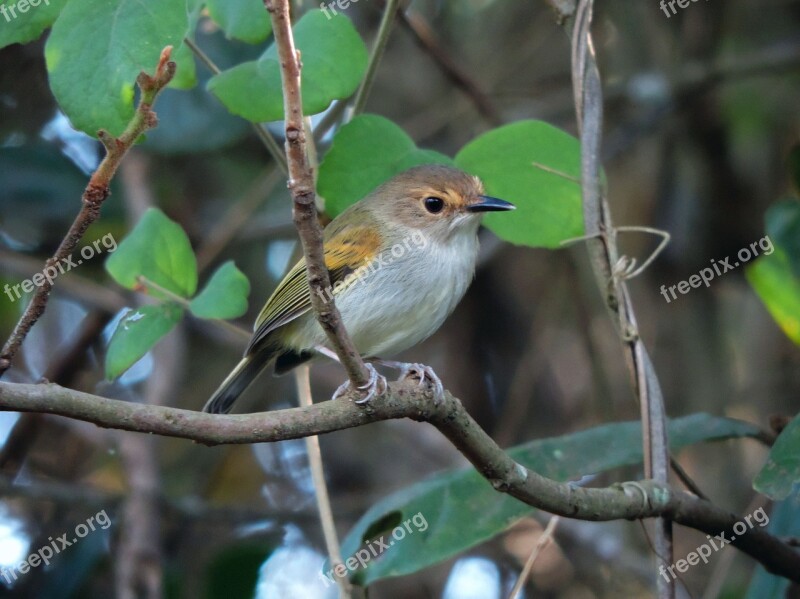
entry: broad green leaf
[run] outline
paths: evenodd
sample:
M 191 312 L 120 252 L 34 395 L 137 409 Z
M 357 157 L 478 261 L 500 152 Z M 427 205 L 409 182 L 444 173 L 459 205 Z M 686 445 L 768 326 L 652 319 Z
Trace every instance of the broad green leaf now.
M 793 276 L 788 257 L 778 246 L 772 254 L 759 257 L 756 261 L 747 267 L 745 273 L 747 279 L 778 325 L 793 342 L 800 345 L 800 278 Z
M 775 504 L 765 531 L 779 538 L 800 538 L 800 493 L 796 493 L 784 501 Z M 761 564 L 757 562 L 755 571 L 744 599 L 785 599 L 790 596 L 787 592 L 791 583 L 787 578 L 768 573 Z
M 118 284 L 130 289 L 139 288 L 138 277 L 142 277 L 171 292 L 186 298 L 193 296 L 197 287 L 197 270 L 196 259 L 186 235 L 182 228 L 156 208 L 149 208 L 131 233 L 119 245 L 116 251 L 106 260 L 105 268 Z M 154 296 L 161 296 L 155 291 L 149 290 Z
M 62 109 L 74 127 L 94 137 L 100 128 L 106 129 L 113 135 L 121 134 L 134 112 L 135 79 L 141 71 L 152 72 L 164 47 L 170 45 L 178 49 L 190 26 L 185 0 L 70 0 L 53 26 L 45 51 L 45 55 L 51 88 Z
M 26 43 L 38 39 L 42 33 L 56 21 L 67 0 L 9 0 L 0 3 L 0 44 L 0 48 L 16 43 Z
M 765 217 L 767 234 L 771 243 L 777 246 L 785 253 L 795 277 L 800 277 L 800 200 L 790 199 L 775 203 L 767 211 Z
M 106 377 L 110 380 L 117 378 L 140 359 L 165 335 L 180 321 L 183 313 L 182 308 L 173 302 L 165 302 L 158 305 L 147 305 L 127 312 L 120 321 L 110 341 L 105 360 Z
M 262 0 L 207 0 L 206 5 L 212 19 L 219 25 L 229 38 L 237 39 L 249 43 L 254 44 L 264 41 L 271 31 L 271 22 Z
M 461 149 L 455 158 L 456 165 L 482 179 L 486 187 L 487 194 L 512 202 L 517 206 L 517 211 L 510 215 L 488 214 L 485 219 L 486 226 L 503 239 L 512 243 L 538 247 L 558 248 L 561 241 L 583 235 L 584 230 L 581 203 L 580 168 L 580 144 L 574 137 L 544 122 L 530 120 L 518 122 L 495 129 L 478 137 Z
M 203 290 L 191 301 L 189 306 L 191 313 L 198 317 L 209 319 L 231 319 L 242 315 L 246 312 L 248 304 L 247 300 L 250 290 L 250 285 L 246 276 L 236 267 L 232 261 L 228 261 L 215 271 Z
M 351 579 L 361 585 L 367 585 L 382 578 L 412 573 L 465 551 L 504 531 L 515 522 L 533 512 L 533 508 L 509 496 L 498 492 L 472 468 L 442 473 L 429 480 L 413 485 L 378 502 L 358 521 L 343 542 L 342 551 L 345 560 L 356 553 L 365 540 L 379 537 L 385 531 L 384 542 L 392 541 L 391 529 L 419 514 L 429 524 L 424 531 L 412 522 L 410 526 L 414 531 L 369 562 L 366 568 L 356 568 Z M 520 463 L 547 477 L 563 481 L 624 466 L 637 464 L 642 461 L 641 432 L 640 424 L 631 422 L 610 424 L 560 437 L 535 441 L 509 450 L 509 454 Z M 674 451 L 698 442 L 759 435 L 759 428 L 743 422 L 701 413 L 671 421 L 669 427 L 671 446 Z
M 435 151 L 418 149 L 414 142 L 402 129 L 386 118 L 370 114 L 357 116 L 336 133 L 331 147 L 326 154 L 319 168 L 318 187 L 319 194 L 325 199 L 325 211 L 332 217 L 337 215 L 350 205 L 358 201 L 375 188 L 396 174 L 413 166 L 432 163 L 453 165 L 452 159 Z
M 778 501 L 786 498 L 790 493 L 794 484 L 800 481 L 800 415 L 797 415 L 785 428 L 778 437 L 770 452 L 766 463 L 755 479 L 753 485 L 754 489 Z
M 293 31 L 296 45 L 302 56 L 302 96 L 304 114 L 309 115 L 324 111 L 333 100 L 349 97 L 358 86 L 365 71 L 368 55 L 364 44 L 349 19 L 340 16 L 334 19 L 327 19 L 321 11 L 315 9 L 306 13 L 294 27 Z M 208 89 L 222 101 L 229 111 L 253 122 L 277 121 L 283 119 L 283 101 L 279 63 L 274 43 L 258 61 L 245 62 L 215 76 L 208 82 Z

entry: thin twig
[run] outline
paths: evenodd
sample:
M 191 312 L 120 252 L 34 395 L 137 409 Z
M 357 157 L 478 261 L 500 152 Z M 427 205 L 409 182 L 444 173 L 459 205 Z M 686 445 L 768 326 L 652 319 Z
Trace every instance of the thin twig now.
M 286 152 L 289 169 L 289 186 L 293 200 L 293 218 L 301 240 L 305 259 L 312 306 L 319 322 L 346 370 L 351 383 L 356 387 L 365 387 L 368 380 L 368 372 L 358 352 L 347 334 L 334 302 L 324 299 L 324 289 L 330 288 L 330 276 L 325 265 L 322 238 L 322 230 L 317 217 L 313 174 L 309 165 L 306 149 L 306 136 L 303 118 L 301 92 L 301 63 L 295 47 L 290 21 L 288 0 L 265 0 L 265 6 L 270 14 L 280 63 L 284 101 Z
M 514 586 L 507 599 L 516 599 L 522 591 L 523 588 L 541 551 L 553 540 L 553 534 L 560 520 L 560 516 L 553 516 L 550 519 L 544 531 L 539 537 Z
M 632 383 L 640 404 L 643 438 L 645 476 L 667 485 L 670 459 L 666 425 L 666 418 L 662 391 L 648 352 L 639 336 L 637 320 L 625 280 L 633 269 L 629 261 L 621 260 L 617 246 L 616 234 L 601 181 L 601 151 L 603 104 L 602 88 L 591 35 L 593 0 L 579 0 L 574 11 L 575 2 L 547 1 L 557 12 L 561 10 L 562 22 L 572 21 L 572 70 L 575 107 L 581 141 L 583 210 L 585 230 L 592 265 L 599 288 L 625 347 Z M 668 517 L 656 519 L 654 548 L 660 572 L 672 564 L 672 525 Z M 655 574 L 659 599 L 672 599 L 675 595 L 674 581 Z
M 285 157 L 278 144 L 270 133 L 260 123 L 250 123 L 252 128 L 264 145 L 271 156 L 285 174 L 289 173 Z M 221 73 L 221 69 L 211 59 L 194 41 L 187 37 L 183 40 L 185 44 L 200 61 L 215 75 Z
M 433 59 L 447 78 L 469 98 L 479 113 L 486 121 L 495 126 L 501 125 L 503 121 L 500 114 L 489 98 L 471 77 L 455 60 L 439 40 L 435 32 L 422 15 L 410 9 L 399 13 L 400 22 L 414 37 L 417 42 Z
M 99 217 L 102 204 L 110 194 L 110 183 L 127 152 L 146 130 L 156 127 L 158 122 L 156 115 L 152 108 L 159 93 L 173 79 L 177 65 L 170 59 L 172 47 L 168 45 L 161 54 L 153 77 L 142 71 L 136 79 L 141 92 L 141 97 L 134 115 L 121 135 L 117 139 L 104 130 L 98 131 L 98 137 L 106 149 L 106 155 L 92 176 L 83 194 L 81 209 L 53 256 L 46 261 L 42 272 L 58 272 L 57 266 L 72 254 L 88 228 Z M 7 371 L 18 350 L 31 328 L 45 311 L 54 282 L 53 278 L 46 278 L 39 286 L 0 354 L 0 378 Z
M 0 410 L 49 413 L 94 423 L 100 426 L 189 439 L 204 444 L 273 442 L 318 435 L 386 420 L 408 418 L 434 425 L 496 490 L 510 495 L 531 506 L 560 516 L 590 521 L 631 520 L 664 516 L 682 525 L 713 535 L 725 534 L 726 540 L 734 537 L 732 544 L 761 563 L 772 573 L 800 583 L 800 553 L 762 528 L 754 528 L 741 535 L 730 533 L 741 517 L 690 494 L 651 480 L 618 483 L 606 488 L 587 488 L 548 479 L 516 462 L 495 443 L 467 412 L 459 400 L 447 392 L 439 405 L 430 400 L 430 390 L 422 390 L 415 381 L 405 380 L 391 383 L 379 402 L 371 402 L 369 411 L 350 401 L 329 400 L 310 406 L 239 415 L 216 415 L 162 406 L 151 406 L 105 398 L 49 384 L 14 384 L 0 381 Z
M 342 556 L 324 473 L 321 451 L 318 435 L 305 437 L 306 448 L 314 487 L 316 501 L 331 568 L 344 563 Z M 295 381 L 298 393 L 298 402 L 301 407 L 307 407 L 313 405 L 313 401 L 310 383 L 310 368 L 306 365 L 302 365 L 295 369 Z M 348 578 L 336 576 L 336 579 L 343 594 L 347 595 L 352 594 L 352 589 Z
M 336 125 L 346 110 L 349 102 L 354 96 L 354 94 L 348 98 L 336 101 L 332 107 L 325 114 L 314 129 L 314 141 L 319 144 L 327 132 Z
M 357 92 L 352 111 L 352 115 L 358 115 L 363 111 L 376 74 L 378 66 L 383 56 L 400 2 L 399 0 L 387 0 L 385 6 L 376 39 L 370 55 L 366 72 L 360 87 Z

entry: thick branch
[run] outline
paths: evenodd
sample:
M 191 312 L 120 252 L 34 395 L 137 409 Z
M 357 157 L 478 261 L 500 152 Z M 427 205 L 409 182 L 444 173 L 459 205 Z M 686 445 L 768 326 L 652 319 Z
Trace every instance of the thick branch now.
M 333 300 L 326 301 L 325 290 L 330 288 L 330 277 L 324 261 L 322 229 L 316 216 L 314 177 L 307 158 L 300 83 L 301 65 L 299 53 L 295 48 L 291 26 L 288 0 L 265 0 L 264 4 L 271 17 L 273 32 L 280 62 L 284 103 L 286 147 L 289 170 L 289 187 L 293 200 L 293 218 L 301 240 L 306 264 L 312 306 L 319 322 L 346 370 L 350 381 L 357 387 L 364 386 L 368 379 L 368 372 L 360 356 L 345 330 L 340 314 Z
M 141 99 L 133 117 L 120 137 L 114 138 L 106 130 L 99 130 L 98 137 L 106 149 L 106 155 L 92 176 L 82 196 L 82 206 L 72 225 L 52 257 L 47 260 L 42 271 L 44 278 L 0 353 L 0 378 L 8 370 L 15 355 L 31 328 L 44 313 L 60 263 L 72 254 L 88 228 L 99 217 L 102 204 L 110 194 L 109 186 L 124 156 L 142 134 L 157 125 L 157 117 L 152 107 L 159 93 L 174 77 L 176 64 L 170 60 L 172 47 L 168 46 L 162 52 L 154 76 L 141 72 L 136 81 L 141 91 Z
M 547 479 L 512 460 L 471 417 L 458 399 L 447 393 L 439 406 L 411 380 L 392 383 L 380 402 L 373 402 L 365 409 L 349 401 L 332 400 L 305 407 L 242 415 L 216 415 L 159 406 L 151 406 L 103 398 L 50 384 L 32 385 L 0 382 L 0 409 L 55 414 L 90 422 L 105 427 L 190 439 L 207 445 L 273 442 L 326 433 L 390 419 L 408 418 L 433 424 L 460 450 L 495 489 L 513 496 L 531 506 L 566 517 L 594 521 L 649 518 L 665 516 L 680 524 L 714 535 L 725 532 L 727 539 L 738 517 L 696 497 L 650 480 L 618 484 L 605 488 L 584 488 Z M 800 553 L 761 529 L 753 528 L 733 541 L 734 545 L 760 562 L 773 573 L 800 583 Z

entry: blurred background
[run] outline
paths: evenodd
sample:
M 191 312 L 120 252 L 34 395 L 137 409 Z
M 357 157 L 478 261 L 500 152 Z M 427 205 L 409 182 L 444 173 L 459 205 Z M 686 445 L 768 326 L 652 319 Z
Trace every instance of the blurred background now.
M 794 414 L 800 406 L 800 350 L 781 332 L 738 268 L 667 304 L 660 291 L 764 237 L 764 213 L 775 201 L 794 196 L 786 159 L 800 139 L 800 0 L 715 0 L 693 3 L 668 18 L 655 1 L 608 0 L 597 3 L 594 32 L 606 99 L 604 153 L 611 209 L 616 223 L 661 228 L 673 235 L 669 247 L 631 286 L 642 336 L 652 353 L 671 417 L 700 412 L 741 418 L 768 428 L 770 416 Z M 287 580 L 299 585 L 296 597 L 334 597 L 316 573 L 325 551 L 303 442 L 208 448 L 186 441 L 110 431 L 69 419 L 3 412 L 0 416 L 0 567 L 11 567 L 54 538 L 103 511 L 114 524 L 87 535 L 50 564 L 8 581 L 0 572 L 0 595 L 11 597 L 134 597 L 161 586 L 166 597 L 276 597 Z M 639 419 L 621 348 L 595 285 L 582 245 L 555 252 L 506 245 L 484 230 L 480 266 L 469 293 L 439 333 L 399 358 L 429 364 L 486 430 L 504 447 L 614 421 Z M 535 117 L 576 134 L 567 38 L 545 2 L 525 0 L 415 0 L 393 31 L 366 110 L 395 120 L 421 146 L 453 156 L 468 140 L 500 124 Z M 199 255 L 202 282 L 213 268 L 231 258 L 251 280 L 250 310 L 238 323 L 248 329 L 297 249 L 285 182 L 247 122 L 230 115 L 202 85 L 210 73 L 198 62 L 199 85 L 190 91 L 166 90 L 156 105 L 161 124 L 126 159 L 89 241 L 111 232 L 119 241 L 149 206 L 158 206 L 185 229 Z M 119 381 L 103 380 L 104 350 L 121 310 L 142 300 L 112 283 L 98 257 L 58 279 L 46 313 L 31 333 L 6 380 L 31 383 L 45 378 L 65 386 L 128 401 L 199 410 L 244 350 L 242 338 L 189 317 Z M 0 49 L 0 284 L 16 284 L 38 270 L 58 244 L 78 210 L 81 192 L 102 154 L 99 143 L 71 129 L 48 90 L 42 40 Z M 342 537 L 373 502 L 437 472 L 465 465 L 465 460 L 432 426 L 397 420 L 327 435 L 320 439 L 337 527 Z M 526 591 L 528 597 L 649 597 L 653 591 L 652 552 L 640 524 L 561 521 L 554 544 L 539 558 Z M 408 577 L 378 582 L 371 597 L 505 598 L 543 527 L 531 518 L 468 553 Z M 713 500 L 739 514 L 769 503 L 753 494 L 750 482 L 765 460 L 766 448 L 751 440 L 696 447 L 679 455 L 683 466 Z M 743 597 L 754 563 L 731 548 L 682 576 L 692 597 Z M 259 56 L 264 48 L 227 40 L 209 19 L 201 17 L 195 41 L 222 68 Z M 295 406 L 293 378 L 264 375 L 241 402 L 241 412 Z M 381 0 L 360 0 L 345 11 L 370 45 L 383 10 Z M 337 365 L 320 363 L 311 369 L 315 399 L 324 401 L 345 376 Z M 658 242 L 647 235 L 630 233 L 620 239 L 625 253 L 643 260 Z M 5 339 L 26 304 L 0 297 L 0 331 Z M 704 540 L 704 534 L 678 529 L 675 555 L 684 556 Z M 603 475 L 598 484 L 642 475 L 636 468 Z

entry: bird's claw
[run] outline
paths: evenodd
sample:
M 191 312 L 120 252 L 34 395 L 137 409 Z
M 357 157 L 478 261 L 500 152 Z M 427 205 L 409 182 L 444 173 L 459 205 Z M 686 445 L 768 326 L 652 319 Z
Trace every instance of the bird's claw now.
M 388 387 L 388 383 L 385 377 L 379 374 L 372 364 L 365 364 L 369 373 L 369 380 L 363 385 L 356 387 L 361 392 L 366 392 L 366 395 L 360 399 L 355 401 L 356 404 L 363 405 L 368 403 L 377 395 L 381 395 L 387 391 Z M 352 384 L 349 379 L 337 388 L 333 395 L 333 399 L 337 399 L 348 392 L 352 391 Z
M 418 378 L 420 387 L 425 383 L 427 378 L 433 390 L 435 403 L 439 404 L 444 399 L 444 389 L 443 384 L 432 368 L 423 364 L 415 363 L 407 363 L 402 366 L 399 379 L 397 380 L 402 380 L 408 378 Z

